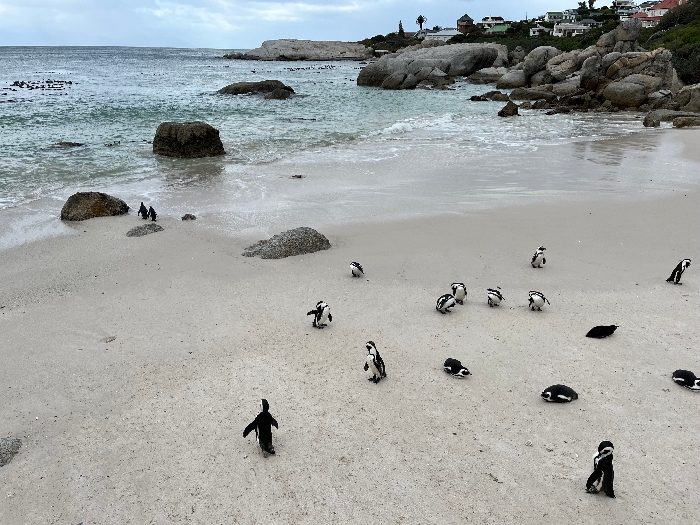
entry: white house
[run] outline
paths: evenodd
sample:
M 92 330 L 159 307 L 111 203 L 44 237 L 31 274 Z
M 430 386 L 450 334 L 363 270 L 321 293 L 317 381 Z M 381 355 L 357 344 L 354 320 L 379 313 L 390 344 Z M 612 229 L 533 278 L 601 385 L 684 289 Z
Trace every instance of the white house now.
M 491 28 L 496 25 L 501 25 L 505 23 L 505 21 L 502 17 L 498 16 L 487 16 L 481 19 L 480 25 L 485 29 Z
M 550 34 L 552 31 L 552 29 L 537 24 L 536 27 L 530 28 L 530 37 L 534 37 L 539 35 L 542 34 Z
M 462 33 L 456 29 L 449 28 L 436 32 L 431 32 L 425 36 L 425 40 L 439 40 L 445 42 L 455 36 L 462 35 Z
M 544 21 L 547 22 L 558 22 L 562 21 L 563 17 L 563 13 L 561 12 L 548 12 L 545 14 Z
M 581 35 L 591 30 L 591 27 L 579 24 L 561 23 L 563 24 L 555 24 L 554 29 L 551 35 L 558 37 L 572 36 L 576 36 Z

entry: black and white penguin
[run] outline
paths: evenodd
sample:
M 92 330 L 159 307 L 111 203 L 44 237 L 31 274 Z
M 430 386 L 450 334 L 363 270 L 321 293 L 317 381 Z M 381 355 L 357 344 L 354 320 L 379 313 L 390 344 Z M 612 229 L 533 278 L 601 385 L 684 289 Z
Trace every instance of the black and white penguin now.
M 541 397 L 549 402 L 562 403 L 567 403 L 572 401 L 578 399 L 578 394 L 571 388 L 565 385 L 557 384 L 558 385 L 553 385 L 547 388 L 541 393 Z
M 323 301 L 319 301 L 316 306 L 316 309 L 308 312 L 307 315 L 314 315 L 314 318 L 312 322 L 313 326 L 320 329 L 324 328 L 327 324 L 325 321 L 332 322 L 332 316 L 330 312 L 330 308 L 328 304 Z
M 367 341 L 366 346 L 368 352 L 364 366 L 364 371 L 371 371 L 373 375 L 368 379 L 376 384 L 382 379 L 386 377 L 385 365 L 373 341 Z
M 608 496 L 612 498 L 616 497 L 614 492 L 613 483 L 614 479 L 613 460 L 613 455 L 614 447 L 611 441 L 602 441 L 598 448 L 598 453 L 593 456 L 594 464 L 594 468 L 593 472 L 589 477 L 586 483 L 586 491 L 592 494 L 596 494 L 601 490 Z
M 536 307 L 539 312 L 545 303 L 550 304 L 546 298 L 541 292 L 535 291 L 529 291 L 529 305 L 531 310 L 535 310 Z
M 456 303 L 463 305 L 466 299 L 467 295 L 466 286 L 462 283 L 451 283 L 452 294 L 455 299 Z
M 350 263 L 351 273 L 352 277 L 360 277 L 364 275 L 364 272 L 362 266 L 357 262 L 352 262 Z
M 542 264 L 546 264 L 546 260 L 544 256 L 544 252 L 546 248 L 540 245 L 532 257 L 531 264 L 533 268 L 542 268 Z
M 665 280 L 668 282 L 672 282 L 675 284 L 683 284 L 680 281 L 682 275 L 687 268 L 691 263 L 691 259 L 684 259 L 679 262 L 668 279 Z
M 148 211 L 148 216 L 150 216 L 152 221 L 156 221 L 157 214 L 153 207 L 151 206 Z
M 487 301 L 489 306 L 491 307 L 499 305 L 502 300 L 505 300 L 499 289 L 495 289 L 487 288 Z
M 686 370 L 676 370 L 672 375 L 673 381 L 682 386 L 692 391 L 696 392 L 700 392 L 700 378 L 696 377 L 694 373 L 690 371 Z
M 468 369 L 462 365 L 460 361 L 456 359 L 452 358 L 445 359 L 444 366 L 445 371 L 456 377 L 462 378 L 468 376 L 466 375 L 471 375 Z
M 278 429 L 278 424 L 274 417 L 269 412 L 269 405 L 266 399 L 261 399 L 260 403 L 261 411 L 251 423 L 244 429 L 243 434 L 244 439 L 251 431 L 255 430 L 256 435 L 256 439 L 265 457 L 269 454 L 275 455 L 275 450 L 272 441 L 271 427 L 273 426 Z
M 455 298 L 452 294 L 444 294 L 438 298 L 436 305 L 436 310 L 443 314 L 444 314 L 450 311 L 449 308 L 454 307 L 456 303 Z
M 601 326 L 596 326 L 590 330 L 586 335 L 586 337 L 593 338 L 604 338 L 609 336 L 614 333 L 618 326 L 616 325 L 603 325 Z
M 138 215 L 142 217 L 145 221 L 148 217 L 148 210 L 145 206 L 143 202 L 141 202 L 140 207 L 137 214 Z

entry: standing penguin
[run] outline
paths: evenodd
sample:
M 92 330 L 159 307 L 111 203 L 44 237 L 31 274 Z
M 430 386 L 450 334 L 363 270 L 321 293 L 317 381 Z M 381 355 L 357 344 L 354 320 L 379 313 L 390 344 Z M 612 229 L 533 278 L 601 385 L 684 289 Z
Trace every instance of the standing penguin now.
M 266 399 L 261 399 L 261 411 L 251 423 L 244 429 L 243 434 L 244 439 L 254 429 L 256 434 L 256 438 L 265 458 L 268 454 L 275 455 L 275 450 L 272 441 L 271 425 L 278 429 L 278 424 L 274 417 L 269 412 L 269 405 Z
M 669 282 L 673 282 L 675 284 L 683 284 L 680 281 L 682 275 L 687 268 L 691 264 L 691 260 L 686 258 L 679 262 L 668 279 L 665 281 Z
M 490 307 L 497 306 L 499 305 L 501 301 L 505 299 L 499 290 L 500 289 L 495 289 L 487 288 L 487 302 Z
M 137 215 L 140 215 L 145 221 L 148 217 L 148 211 L 143 202 L 142 201 L 139 209 Z
M 368 352 L 364 366 L 364 372 L 369 370 L 372 372 L 373 376 L 367 379 L 377 384 L 381 379 L 386 377 L 385 365 L 373 341 L 367 341 L 366 346 Z
M 532 257 L 531 264 L 533 268 L 542 268 L 542 264 L 546 264 L 546 260 L 543 252 L 547 249 L 540 245 Z
M 351 262 L 350 264 L 351 272 L 352 277 L 360 277 L 364 275 L 364 272 L 362 267 L 359 263 L 355 262 Z
M 450 294 L 444 294 L 438 298 L 436 304 L 436 308 L 440 313 L 444 314 L 450 311 L 449 308 L 455 307 L 455 297 Z
M 456 303 L 463 305 L 465 299 L 466 301 L 467 293 L 464 283 L 451 283 L 452 294 L 455 299 Z
M 153 207 L 151 206 L 148 211 L 148 216 L 150 216 L 152 221 L 156 221 L 157 214 Z
M 536 307 L 539 312 L 545 303 L 550 304 L 546 298 L 541 292 L 535 291 L 529 291 L 529 305 L 531 310 L 535 310 Z
M 589 477 L 586 483 L 586 492 L 593 494 L 597 494 L 602 489 L 605 494 L 611 498 L 615 498 L 613 483 L 614 479 L 613 460 L 613 455 L 614 447 L 611 441 L 602 441 L 598 448 L 598 452 L 594 457 L 594 471 Z
M 332 316 L 330 312 L 330 308 L 328 304 L 323 301 L 319 301 L 316 306 L 316 309 L 308 312 L 307 315 L 314 315 L 314 318 L 312 322 L 312 326 L 321 329 L 327 326 L 326 321 L 332 322 Z

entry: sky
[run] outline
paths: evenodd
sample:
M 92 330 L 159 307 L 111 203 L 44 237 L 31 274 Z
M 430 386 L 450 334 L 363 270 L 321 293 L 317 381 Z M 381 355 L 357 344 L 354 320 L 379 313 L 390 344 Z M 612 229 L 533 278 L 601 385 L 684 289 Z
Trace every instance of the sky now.
M 456 20 L 466 13 L 477 22 L 486 16 L 501 16 L 507 20 L 518 20 L 542 15 L 546 12 L 578 7 L 577 0 L 292 0 L 35 0 L 0 0 L 0 46 L 113 46 L 248 49 L 259 47 L 263 41 L 284 38 L 320 40 L 357 41 L 380 34 L 396 31 L 401 19 L 405 31 L 417 31 L 416 19 L 420 14 L 427 18 L 427 26 L 456 27 Z

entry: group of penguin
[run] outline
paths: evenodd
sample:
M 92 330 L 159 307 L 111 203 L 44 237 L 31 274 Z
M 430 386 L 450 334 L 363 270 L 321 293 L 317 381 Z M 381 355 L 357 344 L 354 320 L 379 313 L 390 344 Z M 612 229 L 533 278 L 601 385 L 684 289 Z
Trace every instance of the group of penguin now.
M 601 491 L 611 498 L 615 498 L 613 485 L 614 473 L 612 462 L 614 447 L 611 441 L 602 441 L 594 458 L 593 472 L 586 481 L 586 492 L 596 494 Z M 254 429 L 259 444 L 264 455 L 275 454 L 271 439 L 271 425 L 277 426 L 277 422 L 269 413 L 269 406 L 266 400 L 261 399 L 261 411 L 256 418 L 244 431 L 244 437 Z M 373 374 L 368 379 L 376 384 L 383 378 L 387 377 L 385 364 L 374 342 L 369 340 L 365 345 L 367 352 L 363 371 Z M 444 314 L 457 304 L 463 305 L 467 297 L 467 292 L 465 284 L 456 282 L 451 285 L 452 293 L 440 296 L 437 301 L 436 310 Z M 540 395 L 547 402 L 566 403 L 578 399 L 578 394 L 569 386 L 557 384 L 546 388 Z M 318 301 L 316 308 L 306 313 L 313 316 L 312 326 L 319 329 L 325 328 L 332 319 L 329 305 L 324 301 Z M 691 391 L 700 392 L 700 379 L 688 370 L 676 370 L 672 375 L 673 381 Z M 444 370 L 455 377 L 461 378 L 471 375 L 470 371 L 456 358 L 447 358 L 443 366 Z M 602 338 L 612 335 L 618 327 L 617 325 L 594 326 L 585 337 Z M 541 311 L 542 305 L 550 303 L 542 293 L 537 291 L 529 291 L 529 309 Z M 667 281 L 679 285 L 682 274 L 691 264 L 691 259 L 682 259 L 674 269 Z M 487 302 L 490 307 L 497 306 L 505 299 L 498 288 L 487 288 Z M 545 247 L 539 246 L 532 257 L 531 264 L 533 268 L 541 268 L 547 262 L 544 255 Z M 357 262 L 350 262 L 351 276 L 361 278 L 364 274 L 364 268 Z
M 141 203 L 137 215 L 141 216 L 145 220 L 150 217 L 152 221 L 156 221 L 157 214 L 153 207 L 151 206 L 147 209 L 142 201 Z

